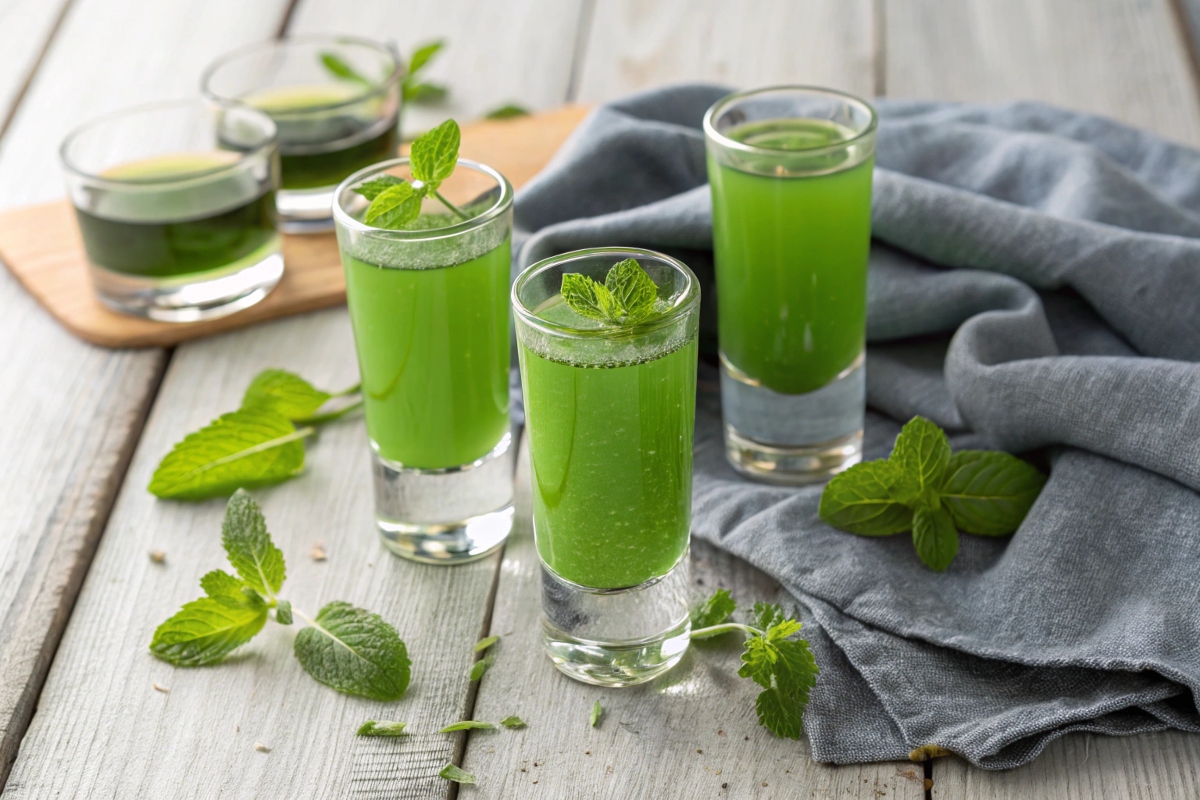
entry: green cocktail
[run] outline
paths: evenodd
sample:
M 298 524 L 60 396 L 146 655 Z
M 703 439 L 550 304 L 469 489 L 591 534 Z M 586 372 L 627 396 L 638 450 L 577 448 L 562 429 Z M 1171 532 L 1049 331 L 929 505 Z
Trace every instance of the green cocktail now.
M 838 92 L 804 87 L 776 87 L 727 96 L 709 109 L 704 121 L 713 209 L 713 236 L 726 450 L 731 465 L 750 476 L 778 483 L 799 483 L 826 478 L 860 460 L 865 402 L 864 362 L 867 264 L 870 244 L 871 195 L 876 118 L 869 104 Z
M 517 279 L 513 291 L 531 467 L 535 539 L 544 572 L 545 647 L 556 665 L 573 678 L 604 685 L 626 685 L 645 681 L 676 663 L 687 643 L 686 566 L 690 528 L 699 292 L 696 279 L 683 264 L 660 254 L 629 248 L 602 248 L 566 254 L 532 266 Z M 641 267 L 653 313 L 613 321 L 582 315 L 562 295 L 563 276 L 585 276 L 603 284 L 610 269 L 634 258 Z

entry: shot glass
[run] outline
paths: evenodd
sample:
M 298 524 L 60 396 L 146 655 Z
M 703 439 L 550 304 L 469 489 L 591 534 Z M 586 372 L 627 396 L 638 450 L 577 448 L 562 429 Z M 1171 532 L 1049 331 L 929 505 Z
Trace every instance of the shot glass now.
M 274 204 L 279 175 L 275 125 L 267 115 L 250 108 L 195 100 L 157 103 L 116 112 L 84 124 L 67 137 L 59 150 L 68 192 L 74 207 L 98 300 L 116 311 L 163 321 L 184 322 L 215 318 L 249 307 L 267 295 L 284 274 Z
M 376 164 L 351 176 L 337 188 L 334 209 L 337 237 L 346 278 L 348 303 L 360 370 L 372 459 L 377 527 L 386 546 L 401 556 L 428 563 L 460 563 L 484 556 L 503 543 L 512 526 L 513 465 L 509 411 L 510 319 L 509 296 L 513 188 L 498 171 L 461 158 L 452 176 L 440 185 L 439 193 L 467 214 L 464 221 L 435 200 L 426 200 L 421 217 L 406 230 L 375 229 L 362 221 L 368 202 L 352 190 L 361 183 L 385 174 L 412 180 L 407 157 Z
M 402 66 L 394 50 L 383 44 L 352 37 L 310 36 L 264 42 L 236 50 L 215 61 L 202 76 L 202 91 L 210 98 L 249 105 L 270 114 L 278 126 L 283 180 L 276 199 L 281 229 L 289 233 L 321 232 L 332 228 L 333 191 L 349 175 L 372 164 L 394 157 L 397 153 Z
M 532 468 L 533 520 L 541 571 L 544 649 L 558 669 L 577 680 L 607 687 L 642 683 L 671 668 L 686 651 L 690 629 L 687 604 L 699 298 L 698 281 L 686 265 L 662 254 L 634 248 L 600 248 L 573 252 L 536 263 L 516 278 L 512 293 Z M 615 262 L 635 258 L 656 283 L 661 314 L 630 327 L 608 328 L 575 315 L 561 298 L 562 275 L 579 272 L 601 282 Z
M 710 108 L 704 119 L 709 182 L 711 187 L 725 448 L 732 467 L 751 477 L 774 483 L 795 484 L 823 480 L 861 460 L 865 391 L 864 363 L 866 287 L 876 115 L 867 102 L 833 90 L 803 87 L 776 87 L 729 95 Z

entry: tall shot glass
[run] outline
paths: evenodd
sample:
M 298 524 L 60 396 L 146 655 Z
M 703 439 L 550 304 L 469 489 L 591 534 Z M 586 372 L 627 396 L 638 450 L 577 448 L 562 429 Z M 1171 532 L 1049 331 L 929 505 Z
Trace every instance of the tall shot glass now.
M 803 87 L 775 87 L 728 95 L 708 110 L 704 122 L 712 200 L 724 432 L 727 458 L 736 470 L 768 482 L 795 484 L 825 479 L 860 461 L 865 403 L 864 363 L 866 288 L 876 116 L 867 102 L 833 90 Z
M 517 277 L 512 293 L 531 459 L 535 540 L 542 568 L 543 637 L 547 654 L 560 670 L 579 681 L 606 686 L 627 686 L 647 681 L 676 664 L 688 646 L 687 563 L 690 530 L 699 294 L 698 281 L 685 264 L 659 253 L 631 248 L 600 248 L 573 252 L 536 263 Z M 574 314 L 561 298 L 562 275 L 578 272 L 602 282 L 614 263 L 635 258 L 657 285 L 661 315 L 629 327 L 607 327 Z
M 362 221 L 368 202 L 352 190 L 361 183 L 384 174 L 412 180 L 407 157 L 374 165 L 352 175 L 336 189 L 334 216 L 347 287 L 347 298 L 359 364 L 372 457 L 377 527 L 386 545 L 397 554 L 420 562 L 456 564 L 483 556 L 503 543 L 512 526 L 513 466 L 509 412 L 510 328 L 509 293 L 513 188 L 500 172 L 461 158 L 452 176 L 441 184 L 439 192 L 469 216 L 462 221 L 435 200 L 427 200 L 418 221 L 404 230 L 377 229 Z

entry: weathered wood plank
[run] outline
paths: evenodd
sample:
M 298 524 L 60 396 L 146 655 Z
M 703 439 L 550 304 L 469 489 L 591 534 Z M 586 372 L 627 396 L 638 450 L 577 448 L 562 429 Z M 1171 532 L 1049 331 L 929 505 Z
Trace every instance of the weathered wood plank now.
M 1058 0 L 1052 3 L 1018 0 L 887 0 L 886 81 L 888 95 L 983 102 L 1035 99 L 1111 116 L 1185 142 L 1200 143 L 1200 106 L 1184 40 L 1168 0 Z M 1100 798 L 1193 798 L 1199 793 L 1200 739 L 1180 733 L 1119 739 L 1076 734 L 1054 742 L 1031 766 L 1002 773 L 979 771 L 954 758 L 935 760 L 933 796 L 974 800 L 1096 800 Z
M 311 616 L 327 601 L 344 600 L 380 613 L 398 629 L 414 662 L 412 687 L 402 702 L 387 704 L 340 695 L 308 678 L 290 652 L 295 630 L 272 624 L 227 664 L 207 669 L 176 669 L 153 658 L 146 648 L 155 627 L 183 603 L 199 595 L 198 578 L 208 570 L 227 566 L 219 538 L 224 502 L 185 504 L 154 500 L 144 489 L 155 466 L 175 440 L 237 404 L 252 376 L 269 365 L 296 370 L 323 387 L 344 387 L 358 380 L 347 312 L 333 309 L 179 347 L 170 366 L 47 682 L 8 785 L 5 798 L 222 796 L 272 798 L 332 796 L 424 798 L 447 792 L 447 785 L 436 773 L 452 757 L 455 738 L 430 732 L 462 717 L 468 697 L 467 673 L 485 615 L 497 559 L 451 569 L 413 564 L 387 554 L 375 536 L 367 438 L 360 418 L 331 424 L 310 447 L 306 474 L 284 485 L 255 492 L 289 568 L 283 594 Z M 409 721 L 414 735 L 401 740 L 358 739 L 354 730 L 367 718 Z M 329 559 L 314 562 L 309 551 L 321 541 Z M 154 549 L 166 552 L 166 565 L 152 564 L 147 554 Z M 256 752 L 255 742 L 271 747 L 271 753 Z
M 51 0 L 47 2 L 31 3 L 20 0 L 0 0 L 0 131 L 11 109 L 27 85 L 37 67 L 41 54 L 62 14 L 71 0 Z
M 413 135 L 452 116 L 465 122 L 507 102 L 516 102 L 531 109 L 552 109 L 565 102 L 582 0 L 518 0 L 502 3 L 480 3 L 469 0 L 443 0 L 433 3 L 416 0 L 367 0 L 355 3 L 350 14 L 345 3 L 334 0 L 300 0 L 289 26 L 289 34 L 332 32 L 357 34 L 396 43 L 402 55 L 409 58 L 417 45 L 441 37 L 448 45 L 422 76 L 450 88 L 449 100 L 436 106 L 412 105 L 404 110 L 405 135 Z
M 874 92 L 874 56 L 872 0 L 823 0 L 799 3 L 788 0 L 758 0 L 734 4 L 717 0 L 614 0 L 596 3 L 581 59 L 577 101 L 589 103 L 607 100 L 654 85 L 682 81 L 709 81 L 744 88 L 784 83 L 798 83 L 831 86 L 871 97 Z
M 692 647 L 678 667 L 647 685 L 609 691 L 579 683 L 558 673 L 542 650 L 538 623 L 540 575 L 531 522 L 528 457 L 523 448 L 517 482 L 517 525 L 505 551 L 490 632 L 504 636 L 496 648 L 497 662 L 482 679 L 473 718 L 494 722 L 515 713 L 529 725 L 521 731 L 471 732 L 464 767 L 479 778 L 473 796 L 495 798 L 541 796 L 562 798 L 701 797 L 767 798 L 771 797 L 924 798 L 924 774 L 920 765 L 896 763 L 843 767 L 818 766 L 811 761 L 806 743 L 779 739 L 758 725 L 754 710 L 757 685 L 736 675 L 741 647 L 736 636 Z M 790 602 L 779 586 L 756 569 L 703 543 L 693 541 L 691 563 L 697 598 L 722 585 L 745 605 L 757 600 Z M 589 711 L 599 698 L 605 710 L 598 728 L 589 727 Z

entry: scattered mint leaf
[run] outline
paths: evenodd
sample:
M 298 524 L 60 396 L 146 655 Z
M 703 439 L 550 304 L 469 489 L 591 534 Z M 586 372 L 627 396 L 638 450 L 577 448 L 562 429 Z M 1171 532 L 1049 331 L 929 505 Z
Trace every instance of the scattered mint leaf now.
M 495 654 L 489 653 L 488 655 L 474 663 L 469 674 L 469 680 L 473 682 L 480 680 L 495 661 Z
M 224 596 L 201 598 L 188 603 L 156 629 L 150 645 L 151 652 L 159 658 L 177 666 L 194 667 L 217 663 L 238 647 L 250 641 L 263 627 L 267 619 L 267 605 L 259 599 L 256 604 L 248 598 L 240 600 Z
M 716 590 L 708 599 L 691 610 L 690 619 L 692 629 L 696 630 L 713 626 L 726 622 L 736 609 L 736 604 L 728 590 L 722 588 Z M 717 635 L 728 631 L 717 632 L 719 633 L 705 634 L 694 638 L 702 639 Z
M 1000 451 L 962 451 L 952 455 L 941 491 L 941 503 L 949 512 L 958 528 L 968 533 L 987 536 L 1003 536 L 1015 533 L 1048 479 L 1040 471 L 1018 458 Z
M 267 408 L 276 412 L 294 422 L 310 416 L 332 397 L 331 393 L 318 390 L 300 376 L 282 369 L 269 369 L 261 372 L 254 378 L 243 397 L 242 408 Z
M 310 627 L 299 630 L 294 643 L 294 653 L 304 669 L 316 680 L 342 692 L 382 701 L 398 700 L 409 685 L 411 664 L 404 645 L 394 628 L 377 615 L 344 602 L 335 601 L 322 608 Z
M 434 193 L 443 181 L 450 177 L 456 167 L 461 137 L 459 126 L 453 119 L 449 119 L 414 140 L 410 152 L 410 167 L 413 178 L 422 182 L 430 194 Z
M 902 428 L 887 462 L 897 465 L 901 472 L 898 479 L 899 486 L 894 490 L 903 502 L 932 505 L 932 496 L 941 488 L 951 455 L 951 449 L 946 435 L 936 424 L 922 417 L 915 417 Z
M 334 53 L 324 51 L 320 56 L 320 61 L 324 68 L 336 78 L 357 82 L 369 86 L 373 84 L 355 70 L 346 62 Z
M 404 731 L 407 723 L 391 721 L 383 721 L 367 720 L 358 729 L 356 733 L 358 736 L 371 737 L 393 737 L 408 736 Z
M 590 726 L 594 728 L 596 727 L 603 713 L 603 709 L 599 700 L 597 700 L 594 705 L 590 713 L 589 718 Z
M 510 119 L 530 115 L 531 112 L 526 108 L 518 104 L 508 103 L 497 107 L 487 112 L 484 116 L 486 119 L 499 120 Z
M 367 209 L 364 220 L 367 225 L 381 228 L 399 229 L 419 218 L 424 193 L 413 188 L 411 184 L 402 181 L 385 189 L 376 196 Z
M 450 781 L 461 784 L 475 784 L 476 780 L 475 776 L 463 770 L 452 763 L 448 763 L 439 773 L 439 776 Z
M 446 726 L 438 732 L 443 733 L 448 733 L 466 730 L 495 730 L 496 726 L 490 723 L 486 722 L 470 720 L 465 720 Z
M 657 286 L 635 259 L 626 259 L 610 267 L 604 285 L 583 274 L 567 273 L 562 276 L 561 293 L 568 306 L 581 316 L 615 326 L 632 325 L 650 318 L 658 312 L 657 295 Z
M 275 610 L 276 620 L 279 624 L 290 625 L 293 623 L 293 618 L 292 609 L 290 601 L 284 600 L 279 600 Z
M 261 408 L 249 408 L 225 414 L 207 426 L 189 435 L 177 444 L 158 466 L 148 487 L 151 493 L 161 498 L 196 500 L 229 495 L 239 488 L 251 488 L 278 483 L 299 473 L 303 468 L 305 451 L 301 440 L 314 432 L 312 428 L 296 429 L 287 418 L 272 410 Z
M 518 729 L 527 727 L 526 723 L 517 716 L 513 715 L 501 720 L 500 725 L 509 730 Z
M 271 541 L 261 509 L 248 493 L 240 489 L 231 498 L 227 505 L 222 526 L 222 541 L 230 562 L 246 584 L 263 595 L 271 597 L 278 593 L 286 576 L 286 569 L 282 553 Z
M 913 543 L 919 557 L 927 566 L 938 572 L 945 571 L 957 553 L 959 544 L 957 531 L 950 513 L 943 508 L 931 509 L 920 507 L 914 512 L 913 527 Z
M 498 642 L 501 637 L 497 635 L 493 635 L 480 640 L 474 647 L 474 652 L 478 653 L 488 649 Z
M 884 536 L 911 530 L 913 512 L 908 506 L 896 500 L 896 488 L 901 480 L 901 469 L 889 459 L 859 463 L 834 476 L 823 492 L 819 504 L 819 515 L 822 520 L 839 529 L 866 536 Z
M 377 176 L 353 188 L 352 191 L 364 197 L 368 200 L 374 200 L 377 196 L 390 187 L 406 183 L 403 179 L 384 173 Z

